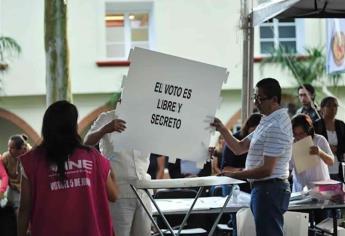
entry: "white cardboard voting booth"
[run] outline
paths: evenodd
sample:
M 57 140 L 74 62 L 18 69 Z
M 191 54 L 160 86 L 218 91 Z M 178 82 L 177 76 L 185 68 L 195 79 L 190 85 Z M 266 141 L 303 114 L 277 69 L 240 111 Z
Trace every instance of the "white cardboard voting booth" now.
M 169 161 L 179 158 L 185 160 L 194 161 L 202 165 L 208 157 L 208 148 L 210 140 L 210 135 L 213 130 L 210 126 L 220 102 L 220 93 L 223 82 L 228 78 L 228 71 L 224 68 L 165 54 L 140 48 L 136 48 L 131 51 L 129 59 L 131 64 L 127 76 L 124 80 L 121 102 L 117 107 L 118 118 L 125 120 L 127 128 L 124 132 L 112 136 L 112 144 L 117 151 L 134 149 L 146 153 L 154 153 L 169 156 Z M 139 189 L 144 190 L 165 222 L 172 235 L 179 235 L 204 187 L 214 185 L 243 183 L 243 181 L 222 177 L 211 176 L 207 177 L 164 180 L 144 180 L 131 184 L 132 189 L 153 223 L 161 235 L 163 234 L 138 194 Z M 184 187 L 199 187 L 198 192 L 179 229 L 175 232 L 167 221 L 150 193 L 149 189 L 168 188 L 182 188 Z M 230 193 L 209 235 L 211 236 L 231 196 Z
M 177 158 L 199 162 L 205 162 L 208 154 L 207 150 L 209 145 L 211 132 L 210 123 L 213 119 L 220 102 L 220 93 L 222 85 L 228 75 L 226 68 L 211 65 L 182 58 L 148 50 L 140 48 L 134 48 L 130 54 L 130 64 L 128 75 L 124 80 L 121 101 L 117 108 L 118 117 L 125 120 L 127 128 L 124 132 L 113 136 L 113 142 L 116 150 L 127 149 L 135 149 L 147 153 L 154 153 L 169 156 L 170 160 Z

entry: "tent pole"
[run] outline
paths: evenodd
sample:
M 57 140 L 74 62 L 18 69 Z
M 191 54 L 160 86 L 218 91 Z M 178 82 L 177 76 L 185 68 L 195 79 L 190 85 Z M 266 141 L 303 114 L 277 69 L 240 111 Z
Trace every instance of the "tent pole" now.
M 254 37 L 254 30 L 252 22 L 252 18 L 249 15 L 247 4 L 247 0 L 242 0 L 241 9 L 242 19 L 243 41 L 243 66 L 242 77 L 243 75 L 242 84 L 242 88 L 241 99 L 242 103 L 241 118 L 242 124 L 247 120 L 248 116 L 252 113 L 252 109 L 253 105 L 251 99 L 253 92 L 253 59 Z

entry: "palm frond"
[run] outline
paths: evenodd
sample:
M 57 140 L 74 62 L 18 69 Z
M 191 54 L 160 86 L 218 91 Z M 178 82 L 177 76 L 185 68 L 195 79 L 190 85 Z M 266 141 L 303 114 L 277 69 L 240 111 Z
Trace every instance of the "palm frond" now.
M 6 57 L 10 57 L 19 55 L 21 52 L 21 48 L 19 44 L 12 38 L 3 36 L 0 36 L 0 59 L 2 59 L 2 60 Z
M 289 53 L 282 47 L 273 50 L 268 58 L 264 59 L 260 67 L 263 67 L 267 65 L 267 63 L 278 63 L 282 70 L 286 70 L 290 71 L 297 80 L 303 83 L 311 83 L 317 80 L 325 74 L 325 57 L 322 49 L 316 48 L 309 48 L 305 49 L 306 53 L 306 59 L 304 60 L 299 59 L 296 54 Z

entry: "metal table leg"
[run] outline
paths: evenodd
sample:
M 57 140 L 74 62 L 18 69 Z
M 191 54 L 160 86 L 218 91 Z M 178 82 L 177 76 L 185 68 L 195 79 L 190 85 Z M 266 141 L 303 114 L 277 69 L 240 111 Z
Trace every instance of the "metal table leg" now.
M 137 198 L 143 207 L 145 211 L 151 220 L 155 227 L 157 229 L 161 236 L 164 236 L 163 232 L 161 230 L 152 216 L 150 211 L 149 211 L 140 197 L 136 189 L 133 185 L 130 185 L 132 189 L 137 197 Z M 148 195 L 151 200 L 151 196 L 148 190 L 145 189 L 146 194 Z
M 164 222 L 173 236 L 177 236 L 176 235 L 173 230 L 171 226 L 167 220 L 163 213 L 158 206 L 154 199 L 151 195 L 147 189 L 145 189 L 146 194 L 147 194 L 151 201 L 153 203 L 157 210 L 159 214 L 162 218 Z M 159 226 L 156 223 L 157 227 Z M 164 233 L 160 234 L 163 235 L 163 234 Z
M 334 208 L 330 211 L 332 211 L 333 223 L 333 235 L 336 236 L 337 236 L 337 210 L 338 209 Z
M 222 208 L 218 214 L 218 215 L 208 235 L 208 236 L 212 236 L 220 219 L 223 214 L 226 207 L 230 199 L 232 194 L 232 189 L 226 199 Z
M 182 222 L 178 231 L 177 235 L 181 235 L 180 234 L 188 219 L 192 211 L 194 206 L 197 201 L 197 200 L 200 196 L 204 188 L 205 187 L 199 187 L 199 189 L 195 198 L 194 199 L 193 203 L 192 204 L 184 218 Z

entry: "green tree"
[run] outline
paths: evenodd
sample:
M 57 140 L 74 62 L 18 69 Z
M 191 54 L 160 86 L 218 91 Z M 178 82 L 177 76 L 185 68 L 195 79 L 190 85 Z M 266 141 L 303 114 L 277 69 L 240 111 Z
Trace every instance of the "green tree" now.
M 333 85 L 336 85 L 341 77 L 341 75 L 339 74 L 326 75 L 326 58 L 324 54 L 322 49 L 316 48 L 309 48 L 305 49 L 307 54 L 301 58 L 301 57 L 296 54 L 292 54 L 287 51 L 283 47 L 279 47 L 271 52 L 270 57 L 264 59 L 260 66 L 261 68 L 265 66 L 269 63 L 276 63 L 280 66 L 282 70 L 287 70 L 291 72 L 299 84 L 307 83 L 312 84 L 317 81 L 322 82 L 318 80 L 325 76 L 329 77 L 333 81 Z
M 19 44 L 12 38 L 4 36 L 0 36 L 0 91 L 2 91 L 3 90 L 2 83 L 1 84 L 4 74 L 8 68 L 11 59 L 18 56 L 21 52 L 21 48 Z
M 21 48 L 19 44 L 12 38 L 4 36 L 0 36 L 0 70 L 6 70 L 8 66 L 9 60 L 14 57 L 18 56 L 21 52 Z
M 47 106 L 58 100 L 65 100 L 72 101 L 71 84 L 69 76 L 69 57 L 68 52 L 67 29 L 67 5 L 65 0 L 45 0 L 45 25 L 44 23 L 45 34 L 46 67 L 46 88 L 47 92 L 46 99 Z

